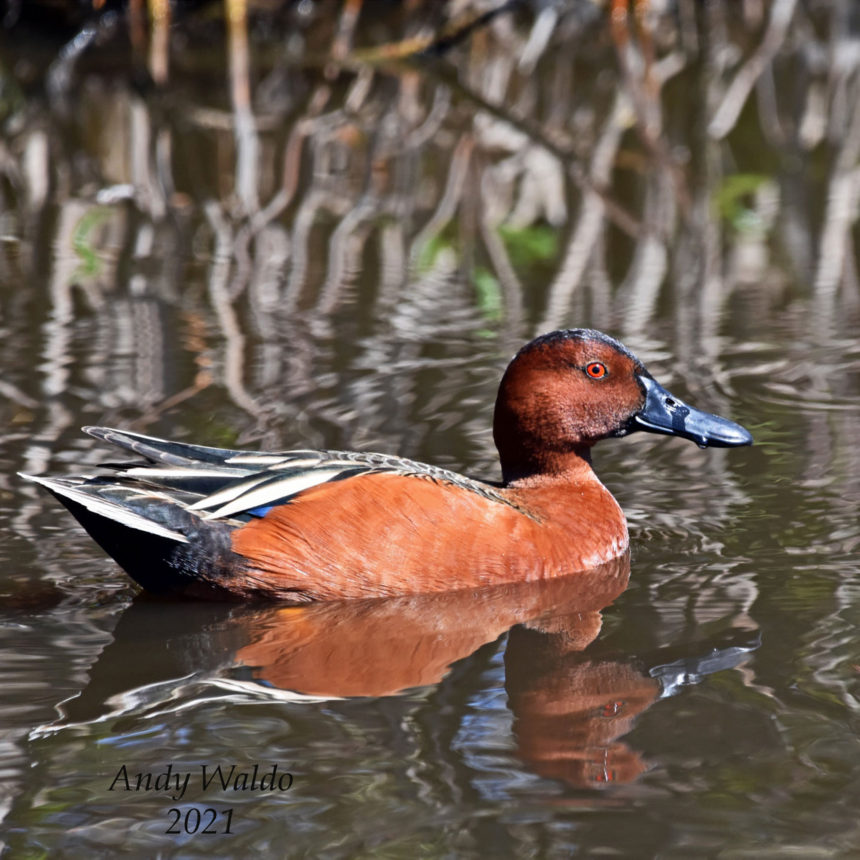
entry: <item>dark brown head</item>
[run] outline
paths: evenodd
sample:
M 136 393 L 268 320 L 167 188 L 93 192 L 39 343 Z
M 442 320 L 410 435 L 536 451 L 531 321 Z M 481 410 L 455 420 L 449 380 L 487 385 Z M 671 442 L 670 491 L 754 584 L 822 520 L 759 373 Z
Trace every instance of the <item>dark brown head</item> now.
M 499 388 L 494 415 L 494 437 L 500 456 L 505 482 L 537 474 L 566 472 L 572 457 L 587 457 L 590 447 L 601 439 L 641 430 L 688 438 L 700 445 L 728 447 L 753 443 L 751 435 L 737 424 L 689 407 L 660 386 L 635 356 L 615 339 L 592 329 L 573 329 L 546 334 L 525 345 L 509 364 Z

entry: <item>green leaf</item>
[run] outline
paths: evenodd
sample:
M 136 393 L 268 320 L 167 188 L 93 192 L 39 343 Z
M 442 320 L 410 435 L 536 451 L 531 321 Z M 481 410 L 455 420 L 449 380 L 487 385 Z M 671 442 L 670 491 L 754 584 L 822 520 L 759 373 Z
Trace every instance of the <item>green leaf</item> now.
M 499 281 L 488 269 L 481 267 L 475 267 L 472 278 L 475 289 L 477 304 L 484 318 L 489 322 L 499 322 L 502 318 L 502 295 Z
M 521 228 L 515 228 L 503 225 L 499 227 L 499 233 L 504 243 L 513 264 L 518 267 L 525 267 L 550 260 L 556 256 L 558 248 L 558 238 L 556 230 L 546 225 L 542 224 Z
M 110 217 L 111 211 L 108 207 L 99 206 L 89 210 L 81 217 L 76 226 L 72 238 L 72 242 L 74 251 L 81 261 L 75 273 L 75 278 L 95 276 L 100 271 L 101 265 L 98 252 L 95 247 L 94 235 L 98 227 Z
M 761 220 L 753 207 L 748 202 L 763 184 L 771 180 L 767 174 L 739 173 L 725 177 L 720 187 L 715 191 L 714 202 L 718 215 L 740 233 L 751 233 L 761 230 Z
M 420 274 L 425 274 L 432 269 L 438 255 L 444 250 L 453 247 L 454 243 L 448 234 L 448 225 L 428 239 L 420 250 L 417 256 L 417 269 Z

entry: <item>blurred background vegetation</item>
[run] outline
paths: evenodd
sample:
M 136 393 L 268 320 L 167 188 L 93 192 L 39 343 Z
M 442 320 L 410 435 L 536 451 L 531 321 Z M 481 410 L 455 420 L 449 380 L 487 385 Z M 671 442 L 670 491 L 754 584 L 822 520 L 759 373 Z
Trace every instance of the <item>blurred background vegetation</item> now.
M 488 427 L 498 370 L 522 341 L 551 328 L 592 324 L 622 338 L 675 387 L 741 419 L 766 402 L 765 428 L 802 398 L 814 408 L 793 427 L 798 443 L 823 455 L 785 470 L 840 475 L 850 496 L 860 488 L 860 462 L 853 443 L 860 315 L 857 250 L 860 180 L 860 6 L 850 0 L 572 0 L 409 2 L 302 0 L 35 2 L 3 3 L 0 79 L 0 364 L 0 407 L 11 441 L 39 436 L 23 453 L 25 469 L 44 470 L 57 445 L 77 447 L 80 422 L 116 423 L 218 443 L 376 447 L 489 474 L 496 462 Z
M 0 6 L 0 594 L 11 623 L 0 627 L 4 699 L 0 807 L 43 854 L 65 839 L 71 821 L 91 827 L 99 851 L 107 808 L 140 841 L 157 822 L 151 808 L 105 806 L 100 768 L 111 750 L 169 761 L 190 747 L 216 757 L 254 749 L 306 768 L 289 838 L 359 857 L 359 843 L 378 856 L 383 822 L 408 834 L 402 856 L 451 851 L 475 824 L 475 841 L 527 856 L 569 856 L 577 850 L 650 852 L 655 856 L 709 856 L 727 844 L 756 857 L 775 845 L 794 855 L 857 851 L 858 575 L 860 480 L 860 288 L 857 253 L 860 206 L 860 4 L 854 0 L 425 0 L 188 0 L 7 0 Z M 491 478 L 498 473 L 490 429 L 496 383 L 507 359 L 525 340 L 548 328 L 599 327 L 623 339 L 679 395 L 751 426 L 757 441 L 751 450 L 708 451 L 643 435 L 596 449 L 599 472 L 628 514 L 634 546 L 631 588 L 609 609 L 598 645 L 627 655 L 736 628 L 761 630 L 762 646 L 742 670 L 722 673 L 638 717 L 627 744 L 651 764 L 636 788 L 595 797 L 534 785 L 527 765 L 513 763 L 501 644 L 481 648 L 438 685 L 406 697 L 249 711 L 197 701 L 158 724 L 146 711 L 33 741 L 33 727 L 54 719 L 57 700 L 78 697 L 133 594 L 124 576 L 46 499 L 13 475 L 77 469 L 106 455 L 77 429 L 84 423 L 112 424 L 201 443 L 384 450 Z M 139 631 L 125 641 L 109 693 L 93 682 L 89 698 L 130 692 L 126 664 L 156 662 Z M 207 650 L 180 606 L 158 630 L 177 655 Z M 259 804 L 260 838 L 282 846 L 285 809 Z
M 739 303 L 751 331 L 760 319 L 801 305 L 800 338 L 812 312 L 818 332 L 854 332 L 858 320 L 857 231 L 860 118 L 858 6 L 850 0 L 652 0 L 493 2 L 282 2 L 278 0 L 45 2 L 5 2 L 0 83 L 0 204 L 6 245 L 0 256 L 0 276 L 7 285 L 47 281 L 56 318 L 150 296 L 187 314 L 196 292 L 206 289 L 209 314 L 186 316 L 185 343 L 198 342 L 196 386 L 207 384 L 211 369 L 205 348 L 207 326 L 216 325 L 230 347 L 224 379 L 236 401 L 254 412 L 241 335 L 266 343 L 278 317 L 324 326 L 339 314 L 419 325 L 478 315 L 477 331 L 517 341 L 540 330 L 586 320 L 629 337 L 657 331 L 672 311 L 672 337 L 687 354 L 714 341 L 730 305 Z M 165 396 L 164 383 L 155 379 L 127 393 L 155 405 Z M 30 253 L 45 237 L 59 251 L 53 261 Z M 264 376 L 284 372 L 266 358 L 254 363 Z M 3 290 L 4 302 L 22 302 L 21 291 Z

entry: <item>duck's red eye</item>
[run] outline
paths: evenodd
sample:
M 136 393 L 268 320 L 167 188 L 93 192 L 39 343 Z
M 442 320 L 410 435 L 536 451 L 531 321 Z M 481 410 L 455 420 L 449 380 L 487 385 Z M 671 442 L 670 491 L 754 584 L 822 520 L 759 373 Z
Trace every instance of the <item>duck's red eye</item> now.
M 607 370 L 604 364 L 597 362 L 592 362 L 587 364 L 585 369 L 587 374 L 594 379 L 601 379 L 607 375 Z

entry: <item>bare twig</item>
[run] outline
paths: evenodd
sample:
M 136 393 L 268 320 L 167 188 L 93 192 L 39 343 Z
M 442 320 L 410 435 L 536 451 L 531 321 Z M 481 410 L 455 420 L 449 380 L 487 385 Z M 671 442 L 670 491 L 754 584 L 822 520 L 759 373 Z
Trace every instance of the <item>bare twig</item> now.
M 784 42 L 798 0 L 775 0 L 771 8 L 770 20 L 761 44 L 739 70 L 727 90 L 720 105 L 709 124 L 709 134 L 716 139 L 722 139 L 732 130 L 755 83 Z

